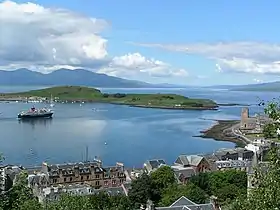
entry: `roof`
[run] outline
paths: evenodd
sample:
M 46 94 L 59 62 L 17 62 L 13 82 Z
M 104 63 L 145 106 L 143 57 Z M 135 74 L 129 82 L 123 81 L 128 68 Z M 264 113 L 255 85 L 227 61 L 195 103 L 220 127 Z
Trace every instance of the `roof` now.
M 157 207 L 154 209 L 159 210 L 193 210 L 215 210 L 214 205 L 210 203 L 206 204 L 197 204 L 190 200 L 184 196 L 181 197 L 168 207 Z
M 196 174 L 194 168 L 190 167 L 175 166 L 171 166 L 171 168 L 172 168 L 174 172 L 178 179 L 182 174 L 184 177 L 185 178 L 189 178 Z
M 144 165 L 152 170 L 155 169 L 159 168 L 161 165 L 165 165 L 167 163 L 162 159 L 152 159 L 154 160 L 150 160 L 146 161 Z
M 178 164 L 186 166 L 189 165 L 194 166 L 198 166 L 203 159 L 204 158 L 203 156 L 195 155 L 180 155 L 175 162 L 175 164 Z

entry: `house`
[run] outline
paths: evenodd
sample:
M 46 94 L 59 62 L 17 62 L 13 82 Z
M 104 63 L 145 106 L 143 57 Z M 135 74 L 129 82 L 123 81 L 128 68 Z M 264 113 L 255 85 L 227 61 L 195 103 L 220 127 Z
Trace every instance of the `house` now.
M 42 188 L 36 188 L 37 192 L 35 193 L 34 193 L 38 198 L 41 203 L 48 201 L 54 201 L 59 199 L 61 195 L 67 193 L 74 196 L 81 196 L 92 195 L 100 193 L 106 193 L 111 196 L 122 195 L 127 195 L 128 189 L 125 187 L 130 187 L 126 185 L 122 185 L 118 187 L 112 187 L 101 189 L 96 189 L 89 185 L 84 184 L 82 185 L 78 184 L 74 184 L 74 185 L 50 187 Z
M 118 163 L 114 166 L 108 167 L 103 167 L 101 161 L 97 160 L 90 162 L 70 163 L 64 164 L 48 165 L 47 163 L 43 163 L 41 168 L 41 172 L 29 173 L 29 182 L 30 186 L 37 185 L 41 187 L 52 186 L 64 185 L 79 184 L 87 184 L 97 189 L 100 188 L 118 187 L 119 186 L 126 182 L 126 176 L 123 164 Z
M 252 160 L 254 153 L 254 152 L 249 150 L 245 148 L 223 148 L 218 150 L 213 154 L 220 160 Z
M 20 166 L 12 165 L 5 165 L 0 167 L 0 191 L 6 191 L 10 189 L 14 184 L 16 181 L 18 176 L 22 171 L 24 168 Z
M 174 165 L 176 166 L 171 166 L 171 167 L 173 170 L 176 178 L 178 182 L 179 183 L 183 184 L 187 183 L 187 182 L 192 176 L 196 175 L 196 173 L 193 167 L 185 167 L 178 165 Z
M 221 210 L 221 209 L 216 201 L 216 199 L 215 197 L 211 197 L 211 202 L 206 204 L 197 204 L 190 200 L 184 196 L 182 196 L 182 197 L 175 201 L 174 203 L 167 207 L 155 207 L 153 203 L 150 201 L 148 201 L 146 207 L 147 205 L 146 210 Z M 144 208 L 142 207 L 142 209 L 146 209 Z
M 166 165 L 166 162 L 162 159 L 152 159 L 154 160 L 149 160 L 144 163 L 144 169 L 148 174 L 154 171 L 163 165 Z
M 194 169 L 195 173 L 204 172 L 211 170 L 210 169 L 210 165 L 208 161 L 202 156 L 196 155 L 180 155 L 176 160 L 174 163 L 174 165 L 181 166 L 185 168 L 187 167 L 191 167 Z

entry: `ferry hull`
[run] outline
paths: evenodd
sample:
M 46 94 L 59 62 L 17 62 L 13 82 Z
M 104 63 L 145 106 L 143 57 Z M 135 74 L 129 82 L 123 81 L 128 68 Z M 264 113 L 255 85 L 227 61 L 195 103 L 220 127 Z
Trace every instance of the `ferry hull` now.
M 25 119 L 40 118 L 52 118 L 53 113 L 46 113 L 42 114 L 18 114 L 18 118 L 21 119 Z

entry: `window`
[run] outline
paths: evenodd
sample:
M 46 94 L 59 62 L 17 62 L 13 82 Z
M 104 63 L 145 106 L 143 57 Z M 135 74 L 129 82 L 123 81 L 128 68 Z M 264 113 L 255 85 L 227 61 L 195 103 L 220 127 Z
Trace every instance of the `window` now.
M 89 178 L 89 176 L 87 176 L 87 181 Z
M 83 176 L 81 176 L 81 180 L 83 180 Z
M 64 178 L 64 182 L 66 182 L 66 178 Z
M 108 181 L 104 181 L 104 185 L 107 186 L 108 185 Z
M 120 179 L 120 183 L 123 183 L 125 181 L 122 179 Z
M 99 181 L 96 181 L 96 186 L 99 186 Z
M 72 181 L 72 177 L 70 177 L 70 181 Z
M 112 180 L 112 184 L 115 185 L 116 184 L 116 180 Z
M 96 179 L 99 179 L 99 174 L 97 174 L 96 177 Z

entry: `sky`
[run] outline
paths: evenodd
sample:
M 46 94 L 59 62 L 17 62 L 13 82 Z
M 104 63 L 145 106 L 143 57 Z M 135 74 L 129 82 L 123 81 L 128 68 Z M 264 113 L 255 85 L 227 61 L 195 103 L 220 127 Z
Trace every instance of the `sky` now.
M 276 0 L 268 1 L 239 0 L 231 1 L 217 0 L 213 1 L 197 0 L 179 0 L 175 1 L 149 0 L 134 1 L 122 0 L 117 1 L 109 0 L 52 0 L 0 1 L 0 69 L 9 71 L 20 68 L 27 68 L 31 70 L 46 73 L 62 68 L 66 68 L 74 70 L 80 68 L 123 78 L 143 81 L 151 83 L 165 83 L 185 85 L 198 85 L 202 86 L 226 84 L 246 84 L 267 82 L 280 80 L 280 30 L 278 26 L 280 2 Z

